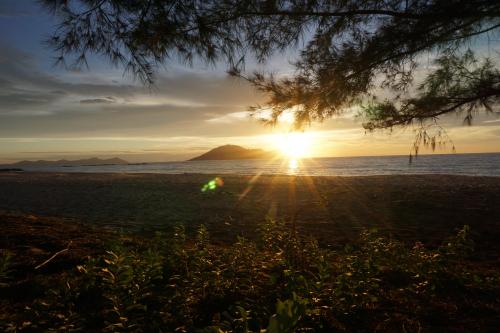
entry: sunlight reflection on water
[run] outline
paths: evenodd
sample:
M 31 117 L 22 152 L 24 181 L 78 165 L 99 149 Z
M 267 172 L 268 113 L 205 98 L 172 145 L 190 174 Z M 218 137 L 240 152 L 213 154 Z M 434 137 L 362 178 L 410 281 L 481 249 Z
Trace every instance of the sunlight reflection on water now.
M 296 174 L 298 170 L 299 166 L 299 163 L 297 159 L 293 158 L 288 161 L 288 172 L 291 174 Z

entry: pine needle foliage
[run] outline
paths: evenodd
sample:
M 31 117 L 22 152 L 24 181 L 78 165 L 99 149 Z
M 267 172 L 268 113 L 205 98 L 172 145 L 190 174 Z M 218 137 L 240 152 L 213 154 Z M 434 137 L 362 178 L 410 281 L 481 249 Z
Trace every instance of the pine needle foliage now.
M 248 1 L 226 0 L 213 1 L 201 0 L 41 0 L 44 6 L 57 17 L 59 23 L 48 43 L 58 53 L 56 62 L 71 67 L 87 66 L 87 56 L 92 53 L 105 57 L 114 65 L 122 67 L 146 84 L 153 84 L 157 68 L 175 59 L 191 65 L 197 58 L 210 64 L 225 63 L 230 74 L 246 78 L 269 97 L 266 105 L 253 106 L 252 110 L 258 115 L 261 110 L 271 110 L 265 119 L 273 125 L 284 112 L 294 111 L 296 128 L 337 115 L 356 104 L 367 108 L 365 129 L 372 130 L 432 121 L 445 114 L 465 112 L 465 122 L 470 124 L 475 111 L 497 109 L 500 93 L 500 75 L 495 63 L 499 56 L 494 53 L 477 61 L 469 49 L 473 45 L 486 44 L 500 32 L 500 3 L 495 0 L 292 0 L 281 1 L 269 0 Z M 262 63 L 272 56 L 292 50 L 296 51 L 295 72 L 290 75 L 278 76 L 265 72 L 245 73 L 245 61 L 250 57 Z M 428 57 L 434 59 L 435 70 L 424 71 L 424 83 L 418 87 L 414 81 L 416 71 L 421 70 Z M 380 101 L 384 91 L 391 94 L 392 98 Z

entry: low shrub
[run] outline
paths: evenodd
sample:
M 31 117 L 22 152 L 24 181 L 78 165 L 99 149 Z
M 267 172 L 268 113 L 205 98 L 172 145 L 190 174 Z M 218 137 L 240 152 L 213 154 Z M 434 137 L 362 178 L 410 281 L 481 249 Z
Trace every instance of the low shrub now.
M 465 260 L 473 247 L 467 226 L 436 249 L 428 249 L 419 243 L 409 247 L 394 239 L 384 237 L 374 230 L 363 232 L 358 243 L 337 252 L 320 247 L 314 239 L 290 232 L 283 222 L 268 220 L 260 226 L 261 238 L 256 243 L 240 237 L 232 246 L 215 246 L 211 244 L 208 230 L 201 225 L 194 240 L 188 240 L 183 227 L 177 227 L 172 234 L 158 234 L 147 246 L 120 242 L 111 245 L 104 255 L 91 259 L 51 284 L 43 297 L 37 299 L 21 313 L 13 311 L 3 323 L 5 331 L 16 332 L 92 332 L 259 332 L 278 333 L 301 332 L 363 332 L 367 331 L 394 332 L 446 331 L 447 327 L 461 327 L 466 331 L 475 325 L 475 321 L 460 317 L 461 312 L 487 308 L 498 316 L 498 272 L 487 276 L 473 272 Z M 4 280 L 9 260 L 4 257 L 0 261 L 0 282 Z

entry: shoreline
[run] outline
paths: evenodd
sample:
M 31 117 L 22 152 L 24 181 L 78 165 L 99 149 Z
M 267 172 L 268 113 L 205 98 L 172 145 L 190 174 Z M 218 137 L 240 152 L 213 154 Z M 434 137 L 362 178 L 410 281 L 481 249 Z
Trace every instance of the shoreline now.
M 350 175 L 314 175 L 298 174 L 276 173 L 226 173 L 222 172 L 218 173 L 184 172 L 175 173 L 153 172 L 146 172 L 142 171 L 136 172 L 114 171 L 99 171 L 95 172 L 91 171 L 77 171 L 73 172 L 57 171 L 46 171 L 24 170 L 15 171 L 11 170 L 4 171 L 0 170 L 0 175 L 6 175 L 10 174 L 19 175 L 26 174 L 39 175 L 55 175 L 59 174 L 70 175 L 134 175 L 145 176 L 149 175 L 170 176 L 215 176 L 238 177 L 285 177 L 308 178 L 358 178 L 381 177 L 454 177 L 487 178 L 500 179 L 500 175 L 483 175 L 465 174 L 443 173 L 411 173 L 389 174 Z

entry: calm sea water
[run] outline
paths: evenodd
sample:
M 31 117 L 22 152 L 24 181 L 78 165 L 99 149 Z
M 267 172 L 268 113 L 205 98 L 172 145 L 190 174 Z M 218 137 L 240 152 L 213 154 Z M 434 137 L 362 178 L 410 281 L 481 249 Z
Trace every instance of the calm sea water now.
M 493 153 L 489 154 L 460 154 L 438 155 L 421 155 L 410 164 L 407 156 L 353 157 L 318 158 L 286 161 L 246 160 L 173 162 L 130 165 L 100 166 L 63 167 L 37 168 L 23 168 L 27 171 L 74 172 L 108 172 L 131 173 L 158 173 L 171 174 L 194 173 L 219 174 L 243 174 L 247 175 L 260 174 L 276 174 L 326 176 L 356 176 L 379 175 L 424 174 L 442 174 L 488 176 L 500 176 L 500 153 Z

